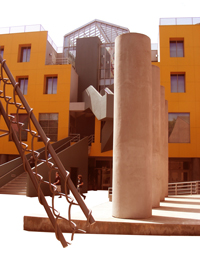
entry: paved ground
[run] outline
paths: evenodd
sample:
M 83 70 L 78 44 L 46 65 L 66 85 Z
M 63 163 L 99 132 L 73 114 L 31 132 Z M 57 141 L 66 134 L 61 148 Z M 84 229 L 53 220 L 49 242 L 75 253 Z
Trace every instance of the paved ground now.
M 5 267 L 16 266 L 18 263 L 20 267 L 27 266 L 52 266 L 56 265 L 69 266 L 116 266 L 163 266 L 199 266 L 199 252 L 200 236 L 155 236 L 121 235 L 105 235 L 83 234 L 75 234 L 74 239 L 68 247 L 64 248 L 56 238 L 54 233 L 30 232 L 23 230 L 23 215 L 46 214 L 36 198 L 28 198 L 24 196 L 0 195 L 0 258 L 1 266 Z M 192 197 L 169 199 L 163 203 L 163 207 L 160 211 L 159 215 L 160 219 L 164 217 L 174 220 L 190 220 L 190 222 L 199 222 L 200 196 L 194 196 Z M 97 210 L 102 210 L 102 204 L 108 202 L 107 193 L 106 191 L 98 192 L 92 191 L 87 194 L 86 203 L 88 207 L 94 210 L 93 215 L 99 217 L 101 213 Z M 60 207 L 60 211 L 67 213 L 64 207 L 65 199 L 56 199 L 56 205 Z M 77 206 L 73 212 L 73 216 L 80 217 L 80 211 Z M 68 242 L 71 238 L 71 234 L 63 234 Z M 107 206 L 113 205 L 109 202 Z M 156 208 L 154 212 L 159 212 Z M 166 212 L 170 212 L 166 217 Z M 108 212 L 104 210 L 105 215 Z

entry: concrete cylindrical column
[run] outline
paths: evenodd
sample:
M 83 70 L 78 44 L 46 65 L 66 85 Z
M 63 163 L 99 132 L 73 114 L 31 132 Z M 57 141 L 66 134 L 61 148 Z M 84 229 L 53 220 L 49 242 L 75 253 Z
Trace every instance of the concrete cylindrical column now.
M 114 103 L 114 134 L 113 157 L 113 197 L 112 216 L 122 218 L 149 218 L 152 214 L 152 195 L 151 172 L 152 150 L 152 78 L 151 55 L 151 50 L 150 39 L 145 35 L 134 33 L 119 35 L 115 42 L 115 78 L 114 82 L 115 86 Z
M 160 164 L 161 158 L 161 154 L 160 127 L 160 76 L 160 71 L 159 67 L 152 65 L 152 123 L 153 139 L 152 160 L 152 207 L 154 208 L 159 207 L 160 203 L 160 202 L 161 172 L 162 172 Z
M 161 147 L 161 160 L 160 164 L 161 170 L 161 180 L 160 197 L 160 201 L 164 201 L 165 195 L 165 176 L 166 178 L 165 171 L 165 139 L 166 133 L 165 131 L 166 127 L 165 123 L 166 119 L 165 114 L 165 89 L 162 85 L 160 88 L 160 118 L 161 124 L 160 122 L 161 129 L 160 133 Z

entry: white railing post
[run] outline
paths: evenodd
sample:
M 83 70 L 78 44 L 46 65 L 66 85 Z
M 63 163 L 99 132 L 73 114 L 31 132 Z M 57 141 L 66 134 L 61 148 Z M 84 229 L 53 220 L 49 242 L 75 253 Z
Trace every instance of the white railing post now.
M 177 195 L 177 182 L 175 185 L 175 195 Z

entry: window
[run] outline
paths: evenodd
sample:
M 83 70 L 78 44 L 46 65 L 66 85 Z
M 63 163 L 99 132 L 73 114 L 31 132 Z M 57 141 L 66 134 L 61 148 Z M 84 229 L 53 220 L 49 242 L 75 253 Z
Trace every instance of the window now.
M 20 60 L 18 61 L 23 62 L 28 62 L 30 61 L 30 57 L 31 47 L 29 46 L 25 46 L 27 47 L 21 47 L 20 50 Z
M 20 89 L 23 94 L 23 95 L 27 95 L 28 85 L 28 78 L 19 78 L 18 80 Z
M 188 113 L 169 113 L 168 116 L 168 133 L 169 143 L 189 143 L 190 141 L 190 114 Z
M 56 94 L 57 92 L 57 78 L 56 76 L 54 77 L 46 77 L 46 82 L 45 93 L 48 94 Z
M 183 40 L 181 41 L 170 41 L 170 57 L 184 57 L 184 44 Z
M 57 141 L 58 127 L 58 113 L 40 113 L 39 116 L 39 122 L 45 133 L 47 137 L 51 139 L 51 141 Z M 42 141 L 40 138 L 38 141 Z
M 184 93 L 185 91 L 185 74 L 171 74 L 171 93 Z
M 4 52 L 4 48 L 0 47 L 0 55 L 3 57 Z
M 21 134 L 21 141 L 27 141 L 27 131 L 25 131 L 23 130 L 28 128 L 28 115 L 26 114 L 18 114 L 18 121 L 24 124 L 22 127 Z M 17 124 L 12 124 L 13 128 L 17 134 L 19 140 L 19 133 L 20 135 L 19 129 Z M 12 114 L 10 115 L 14 116 L 14 120 L 13 121 L 17 122 L 17 114 Z M 10 139 L 9 137 L 9 141 L 12 141 L 11 137 Z

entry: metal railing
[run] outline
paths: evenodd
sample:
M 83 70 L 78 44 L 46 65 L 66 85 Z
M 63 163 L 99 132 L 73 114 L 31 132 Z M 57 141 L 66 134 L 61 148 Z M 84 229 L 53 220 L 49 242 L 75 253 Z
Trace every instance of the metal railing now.
M 79 142 L 80 140 L 80 134 L 75 134 L 77 133 L 71 134 L 73 133 L 69 134 L 70 139 L 71 137 L 70 142 Z
M 43 205 L 55 231 L 57 238 L 65 248 L 69 244 L 65 239 L 58 224 L 58 219 L 61 218 L 68 222 L 72 229 L 72 239 L 75 232 L 79 230 L 74 222 L 71 221 L 71 209 L 72 205 L 79 205 L 87 219 L 88 223 L 93 224 L 95 221 L 90 211 L 86 206 L 70 178 L 70 174 L 64 167 L 51 144 L 35 116 L 32 107 L 31 109 L 22 93 L 18 84 L 15 80 L 8 67 L 5 61 L 0 54 L 0 80 L 2 83 L 3 90 L 0 90 L 0 99 L 4 100 L 5 104 L 4 106 L 0 100 L 0 112 L 7 126 L 8 131 L 0 130 L 0 132 L 4 132 L 0 136 L 1 137 L 8 135 L 12 138 L 23 161 L 24 170 L 28 173 L 35 188 L 38 194 L 38 201 Z M 60 215 L 60 213 L 55 209 L 54 202 L 55 195 L 58 194 L 56 186 L 52 184 L 51 177 L 52 171 L 58 171 L 64 182 L 65 193 L 58 193 L 65 197 L 69 205 L 68 220 Z M 45 159 L 40 159 L 40 153 L 34 149 L 34 142 L 39 138 L 43 141 L 45 149 Z M 43 193 L 41 186 L 43 183 L 48 184 L 52 195 L 52 207 L 49 206 Z M 43 177 L 38 172 L 37 165 L 40 163 L 46 163 L 48 167 L 48 171 L 49 181 L 44 181 Z M 19 113 L 27 114 L 28 120 L 28 129 L 23 129 L 24 124 L 19 121 Z M 21 139 L 21 135 L 22 131 L 26 131 L 30 135 L 31 141 L 31 147 Z M 31 153 L 33 162 L 35 166 L 34 170 L 31 168 L 30 163 L 26 156 L 27 153 Z M 11 106 L 16 108 L 16 121 L 14 116 L 11 115 L 10 108 Z M 68 189 L 70 189 L 75 198 L 77 203 L 72 198 L 68 196 Z M 49 152 L 55 164 L 48 160 L 48 156 Z M 19 135 L 16 134 L 18 130 Z M 12 97 L 10 95 L 12 91 Z M 17 125 L 17 127 L 13 126 Z
M 172 183 L 168 183 L 168 196 L 171 195 L 187 195 L 200 194 L 200 180 L 196 181 L 184 182 Z M 112 199 L 112 187 L 109 187 L 108 190 L 108 198 L 111 199 Z
M 38 24 L 34 24 L 36 25 L 26 25 L 18 26 L 4 27 L 0 27 L 0 34 L 6 34 L 17 33 L 30 32 L 34 32 L 45 31 L 45 30 L 42 25 Z M 56 52 L 61 53 L 63 52 L 63 47 L 57 47 L 53 40 L 52 39 L 48 33 L 47 38 L 47 39 L 52 46 L 56 51 Z
M 88 145 L 91 146 L 93 142 L 94 144 L 95 141 L 95 135 L 90 135 L 88 138 Z
M 200 22 L 200 17 L 175 17 L 173 18 L 160 18 L 159 25 L 190 25 L 199 24 Z
M 200 181 L 189 181 L 191 182 L 187 182 L 169 183 L 168 186 L 168 195 L 187 195 L 200 194 Z

